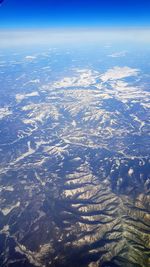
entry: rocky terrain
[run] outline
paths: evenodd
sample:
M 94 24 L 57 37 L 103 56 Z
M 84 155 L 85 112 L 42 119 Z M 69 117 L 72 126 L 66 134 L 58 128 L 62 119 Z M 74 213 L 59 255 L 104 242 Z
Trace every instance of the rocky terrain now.
M 150 190 L 149 125 L 149 100 L 148 82 L 150 77 L 139 68 L 118 65 L 104 69 L 75 67 L 69 65 L 64 74 L 56 75 L 54 61 L 51 67 L 48 53 L 36 56 L 27 56 L 18 62 L 12 59 L 1 64 L 1 73 L 5 75 L 1 78 L 0 123 L 0 262 L 0 267 L 55 267 L 118 267 L 150 267 Z M 10 72 L 5 71 L 9 66 Z M 7 79 L 7 84 L 2 80 Z M 61 69 L 61 58 L 59 63 Z

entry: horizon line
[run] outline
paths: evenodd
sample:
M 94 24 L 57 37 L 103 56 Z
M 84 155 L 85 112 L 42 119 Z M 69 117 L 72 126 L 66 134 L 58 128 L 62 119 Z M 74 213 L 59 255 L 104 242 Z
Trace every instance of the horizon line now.
M 150 25 L 144 26 L 129 26 L 123 25 L 119 26 L 115 25 L 111 26 L 106 25 L 100 26 L 94 26 L 90 25 L 92 26 L 81 26 L 83 27 L 75 26 L 58 26 L 40 27 L 6 27 L 1 27 L 0 25 L 0 31 L 6 31 L 8 30 L 13 31 L 13 30 L 17 31 L 26 30 L 30 31 L 43 30 L 47 31 L 48 30 L 80 30 L 78 31 L 87 30 L 113 30 L 111 29 L 120 30 L 145 30 L 150 29 Z

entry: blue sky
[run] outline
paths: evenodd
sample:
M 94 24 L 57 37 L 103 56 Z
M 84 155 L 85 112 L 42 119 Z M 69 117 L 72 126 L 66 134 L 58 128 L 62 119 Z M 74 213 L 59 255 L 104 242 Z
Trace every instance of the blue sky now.
M 75 27 L 131 27 L 150 27 L 150 0 L 83 0 L 23 0 L 4 0 L 3 4 L 0 7 L 0 28 L 32 28 Z

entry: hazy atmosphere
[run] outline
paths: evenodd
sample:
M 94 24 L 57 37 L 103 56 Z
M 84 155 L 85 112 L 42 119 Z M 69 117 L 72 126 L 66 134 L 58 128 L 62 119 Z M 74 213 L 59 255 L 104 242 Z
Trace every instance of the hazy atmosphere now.
M 138 0 L 104 0 L 71 1 L 63 0 L 45 0 L 41 1 L 31 0 L 2 0 L 0 4 L 0 267 L 150 267 L 150 87 L 150 2 Z

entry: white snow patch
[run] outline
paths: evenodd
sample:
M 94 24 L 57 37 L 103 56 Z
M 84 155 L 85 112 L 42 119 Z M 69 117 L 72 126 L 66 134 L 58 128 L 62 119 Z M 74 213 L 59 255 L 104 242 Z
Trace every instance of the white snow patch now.
M 131 176 L 132 176 L 134 172 L 133 168 L 130 168 L 128 172 L 128 175 Z
M 1 210 L 4 216 L 6 216 L 14 209 L 19 207 L 20 206 L 20 202 L 19 201 L 14 205 L 10 206 Z
M 61 80 L 54 83 L 52 87 L 60 89 L 58 88 L 76 87 L 88 87 L 96 83 L 96 80 L 98 76 L 98 73 L 91 70 L 76 70 L 77 74 L 77 76 L 71 77 L 65 77 Z
M 134 69 L 126 66 L 124 67 L 119 67 L 117 66 L 115 67 L 111 69 L 110 69 L 100 76 L 101 80 L 104 82 L 106 82 L 110 80 L 117 80 L 128 77 L 132 76 L 136 76 L 137 75 L 139 71 L 138 69 Z
M 28 94 L 17 94 L 16 96 L 16 100 L 18 103 L 22 101 L 24 99 L 30 97 L 39 96 L 39 93 L 37 91 L 33 91 L 35 92 L 32 92 Z
M 38 57 L 34 56 L 31 56 L 29 55 L 25 57 L 25 59 L 30 60 L 36 59 Z
M 0 119 L 4 119 L 3 118 L 8 116 L 11 115 L 12 115 L 12 111 L 10 111 L 8 107 L 3 107 L 5 108 L 0 108 Z

